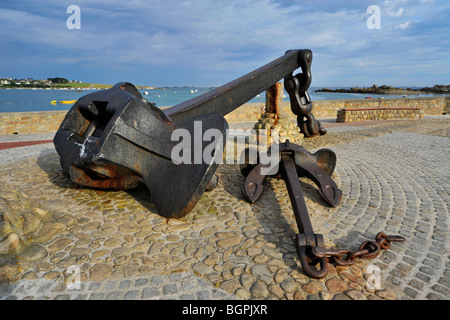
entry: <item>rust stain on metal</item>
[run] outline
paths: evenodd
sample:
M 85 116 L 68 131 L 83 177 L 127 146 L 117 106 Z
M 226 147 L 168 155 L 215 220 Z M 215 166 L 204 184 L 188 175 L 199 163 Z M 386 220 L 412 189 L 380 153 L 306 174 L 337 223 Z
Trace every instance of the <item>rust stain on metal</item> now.
M 279 109 L 283 99 L 283 82 L 279 82 L 269 87 L 266 91 L 266 102 L 265 104 L 266 108 L 266 112 L 273 113 L 279 115 Z

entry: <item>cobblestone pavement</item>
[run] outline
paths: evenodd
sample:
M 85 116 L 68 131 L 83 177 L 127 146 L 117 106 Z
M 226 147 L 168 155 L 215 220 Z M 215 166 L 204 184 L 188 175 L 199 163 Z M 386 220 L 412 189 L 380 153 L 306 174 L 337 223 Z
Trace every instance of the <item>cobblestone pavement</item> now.
M 253 206 L 245 201 L 240 189 L 243 182 L 238 165 L 219 165 L 220 184 L 217 188 L 205 194 L 190 214 L 180 220 L 166 220 L 158 215 L 145 188 L 128 191 L 103 191 L 80 188 L 63 177 L 52 143 L 0 151 L 0 211 L 4 217 L 0 224 L 0 231 L 14 231 L 20 235 L 20 250 L 15 255 L 0 255 L 0 299 L 264 299 L 449 299 L 450 273 L 448 231 L 450 198 L 449 193 L 449 117 L 440 118 L 364 127 L 331 127 L 326 138 L 318 138 L 315 146 L 308 142 L 306 147 L 312 151 L 325 145 L 337 153 L 337 167 L 333 178 L 344 193 L 338 208 L 327 208 L 309 179 L 301 179 L 306 201 L 315 232 L 323 234 L 328 247 L 356 249 L 363 240 L 372 240 L 379 231 L 406 236 L 406 242 L 394 244 L 374 260 L 359 260 L 351 267 L 336 267 L 330 264 L 330 272 L 324 279 L 316 280 L 306 277 L 302 272 L 294 244 L 296 226 L 284 181 L 273 178 L 266 179 L 264 195 Z M 35 140 L 50 139 L 45 134 Z M 0 137 L 0 143 L 12 138 Z M 14 229 L 22 225 L 22 231 Z

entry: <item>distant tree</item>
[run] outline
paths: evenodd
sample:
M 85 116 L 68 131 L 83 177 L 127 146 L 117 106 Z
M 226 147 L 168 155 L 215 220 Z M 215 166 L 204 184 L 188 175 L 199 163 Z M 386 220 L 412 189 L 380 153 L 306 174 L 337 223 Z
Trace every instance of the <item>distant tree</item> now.
M 54 77 L 56 78 L 49 78 L 47 79 L 51 81 L 51 82 L 56 84 L 61 83 L 66 84 L 70 82 L 67 79 L 58 77 Z

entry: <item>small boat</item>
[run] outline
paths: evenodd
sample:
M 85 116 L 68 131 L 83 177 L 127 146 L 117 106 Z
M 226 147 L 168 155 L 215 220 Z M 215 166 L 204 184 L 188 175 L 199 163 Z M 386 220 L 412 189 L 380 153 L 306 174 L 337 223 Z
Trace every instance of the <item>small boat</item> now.
M 60 104 L 73 104 L 77 102 L 77 100 L 66 100 L 62 101 L 59 101 Z
M 144 95 L 148 95 L 148 91 L 144 91 L 143 93 Z
M 51 104 L 57 104 L 57 102 L 58 101 L 55 100 L 51 101 Z

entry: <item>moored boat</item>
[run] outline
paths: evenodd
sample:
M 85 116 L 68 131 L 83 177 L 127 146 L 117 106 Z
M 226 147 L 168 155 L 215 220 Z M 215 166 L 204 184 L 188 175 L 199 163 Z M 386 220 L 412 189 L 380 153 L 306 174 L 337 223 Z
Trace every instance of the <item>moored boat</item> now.
M 64 101 L 59 101 L 60 104 L 73 104 L 77 102 L 77 100 L 62 100 Z

